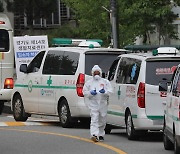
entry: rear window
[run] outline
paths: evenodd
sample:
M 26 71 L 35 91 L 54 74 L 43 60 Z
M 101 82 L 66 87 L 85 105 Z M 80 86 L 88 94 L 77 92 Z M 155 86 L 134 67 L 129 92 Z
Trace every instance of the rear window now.
M 158 85 L 159 83 L 159 81 L 166 80 L 171 81 L 172 76 L 174 72 L 176 69 L 176 68 L 180 62 L 180 60 L 175 61 L 171 60 L 172 61 L 151 61 L 147 62 L 146 67 L 146 83 L 152 85 Z
M 86 54 L 85 61 L 85 72 L 87 75 L 91 75 L 91 71 L 93 66 L 95 65 L 99 65 L 99 66 L 102 70 L 102 72 L 107 73 L 114 60 L 116 59 L 118 55 L 116 54 Z
M 1 29 L 0 30 L 0 51 L 4 51 L 5 52 L 9 51 L 9 35 L 7 30 Z

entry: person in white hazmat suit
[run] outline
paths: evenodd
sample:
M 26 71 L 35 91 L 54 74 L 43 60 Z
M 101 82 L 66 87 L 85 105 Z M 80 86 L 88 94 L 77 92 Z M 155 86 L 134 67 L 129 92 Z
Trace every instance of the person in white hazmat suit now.
M 87 81 L 84 86 L 83 89 L 83 93 L 86 99 L 87 97 L 88 101 L 88 104 L 87 102 L 88 107 L 90 110 L 91 121 L 90 128 L 90 132 L 91 138 L 94 142 L 103 141 L 104 139 L 105 132 L 106 120 L 108 105 L 108 99 L 109 95 L 113 92 L 112 89 L 112 87 L 110 83 L 107 79 L 102 78 L 102 72 L 101 68 L 97 65 L 95 65 L 92 69 L 92 74 L 93 78 Z

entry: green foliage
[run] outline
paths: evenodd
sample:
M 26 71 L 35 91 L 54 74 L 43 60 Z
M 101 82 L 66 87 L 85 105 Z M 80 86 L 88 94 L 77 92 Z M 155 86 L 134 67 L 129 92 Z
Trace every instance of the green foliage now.
M 62 26 L 56 29 L 50 30 L 47 32 L 49 43 L 50 47 L 52 42 L 51 43 L 52 38 L 79 38 L 79 32 L 78 28 L 72 28 L 74 27 L 67 25 L 63 25 L 65 26 Z
M 174 0 L 173 4 L 171 0 L 116 0 L 118 5 L 117 7 L 119 26 L 118 24 L 119 32 L 120 47 L 130 44 L 134 42 L 137 36 L 143 37 L 143 44 L 151 44 L 151 40 L 147 38 L 158 29 L 159 35 L 159 39 L 167 37 L 169 38 L 178 39 L 177 34 L 174 30 L 174 26 L 172 23 L 177 16 L 171 11 L 173 6 L 180 5 L 180 0 Z M 73 11 L 75 14 L 75 19 L 77 23 L 77 28 L 73 28 L 66 25 L 56 30 L 48 32 L 49 38 L 58 37 L 81 38 L 87 39 L 85 38 L 101 39 L 104 41 L 106 46 L 108 46 L 110 42 L 111 30 L 110 13 L 103 9 L 102 6 L 105 6 L 108 10 L 110 7 L 110 0 L 63 0 Z M 47 18 L 54 10 L 57 4 L 57 0 L 14 0 L 13 4 L 10 0 L 6 0 L 8 3 L 8 9 L 14 11 L 25 12 L 28 18 L 28 24 L 32 24 L 32 20 L 40 17 Z
M 110 42 L 109 37 L 110 39 L 110 26 L 109 13 L 102 8 L 102 6 L 106 6 L 107 7 L 109 3 L 107 0 L 85 0 L 87 1 L 81 0 L 64 0 L 64 2 L 72 8 L 76 15 L 78 24 L 79 33 L 79 37 L 84 38 L 88 38 L 88 39 L 92 38 L 94 39 L 95 38 L 104 40 L 104 41 L 107 46 Z
M 150 33 L 154 33 L 157 27 L 159 31 L 159 37 L 167 36 L 171 38 L 177 39 L 177 35 L 174 31 L 174 28 L 172 24 L 173 20 L 177 17 L 171 10 L 173 6 L 171 3 L 171 0 L 117 0 L 118 6 L 119 33 L 120 46 L 123 47 L 123 46 L 134 42 L 137 36 L 143 37 L 144 38 L 143 42 L 146 44 L 150 44 L 152 42 L 147 42 Z M 91 37 L 97 37 L 104 40 L 106 43 L 109 42 L 109 37 L 111 32 L 110 27 L 109 15 L 106 11 L 102 9 L 102 5 L 109 9 L 109 0 L 86 0 L 86 2 L 83 0 L 64 0 L 65 3 L 71 7 L 74 11 L 78 20 L 80 31 L 81 36 L 93 38 Z M 180 0 L 175 0 L 176 4 L 180 4 Z

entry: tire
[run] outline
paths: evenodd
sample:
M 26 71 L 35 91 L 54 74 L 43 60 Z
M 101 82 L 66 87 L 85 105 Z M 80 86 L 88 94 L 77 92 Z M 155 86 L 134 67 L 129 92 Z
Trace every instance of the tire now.
M 27 114 L 25 112 L 22 99 L 20 95 L 15 95 L 15 97 L 14 97 L 12 102 L 13 104 L 13 115 L 15 120 L 18 121 L 23 121 L 23 122 L 27 120 L 28 118 Z
M 166 127 L 164 123 L 163 134 L 163 142 L 165 150 L 172 150 L 173 148 L 173 144 L 167 136 L 165 132 L 166 128 Z
M 67 101 L 65 99 L 61 101 L 59 107 L 58 112 L 59 110 L 59 117 L 60 125 L 64 128 L 68 128 L 72 126 L 71 118 L 72 120 L 71 115 Z
M 108 124 L 106 124 L 105 130 L 105 134 L 110 134 L 111 133 L 112 127 Z
M 177 144 L 177 141 L 175 136 L 174 143 L 174 154 L 180 154 L 180 145 Z
M 2 101 L 0 101 L 0 116 L 2 114 L 4 107 L 4 102 Z
M 129 111 L 126 118 L 126 122 L 125 120 L 126 124 L 126 133 L 129 140 L 133 140 L 137 138 L 136 129 L 135 131 L 134 127 L 131 114 Z

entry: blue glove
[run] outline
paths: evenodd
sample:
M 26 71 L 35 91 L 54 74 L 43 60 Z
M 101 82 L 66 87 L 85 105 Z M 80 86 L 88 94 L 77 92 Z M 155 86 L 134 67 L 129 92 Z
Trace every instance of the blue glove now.
M 106 90 L 102 89 L 98 91 L 101 93 L 105 93 L 105 91 Z
M 90 91 L 91 95 L 96 95 L 97 94 L 96 90 L 92 90 Z

